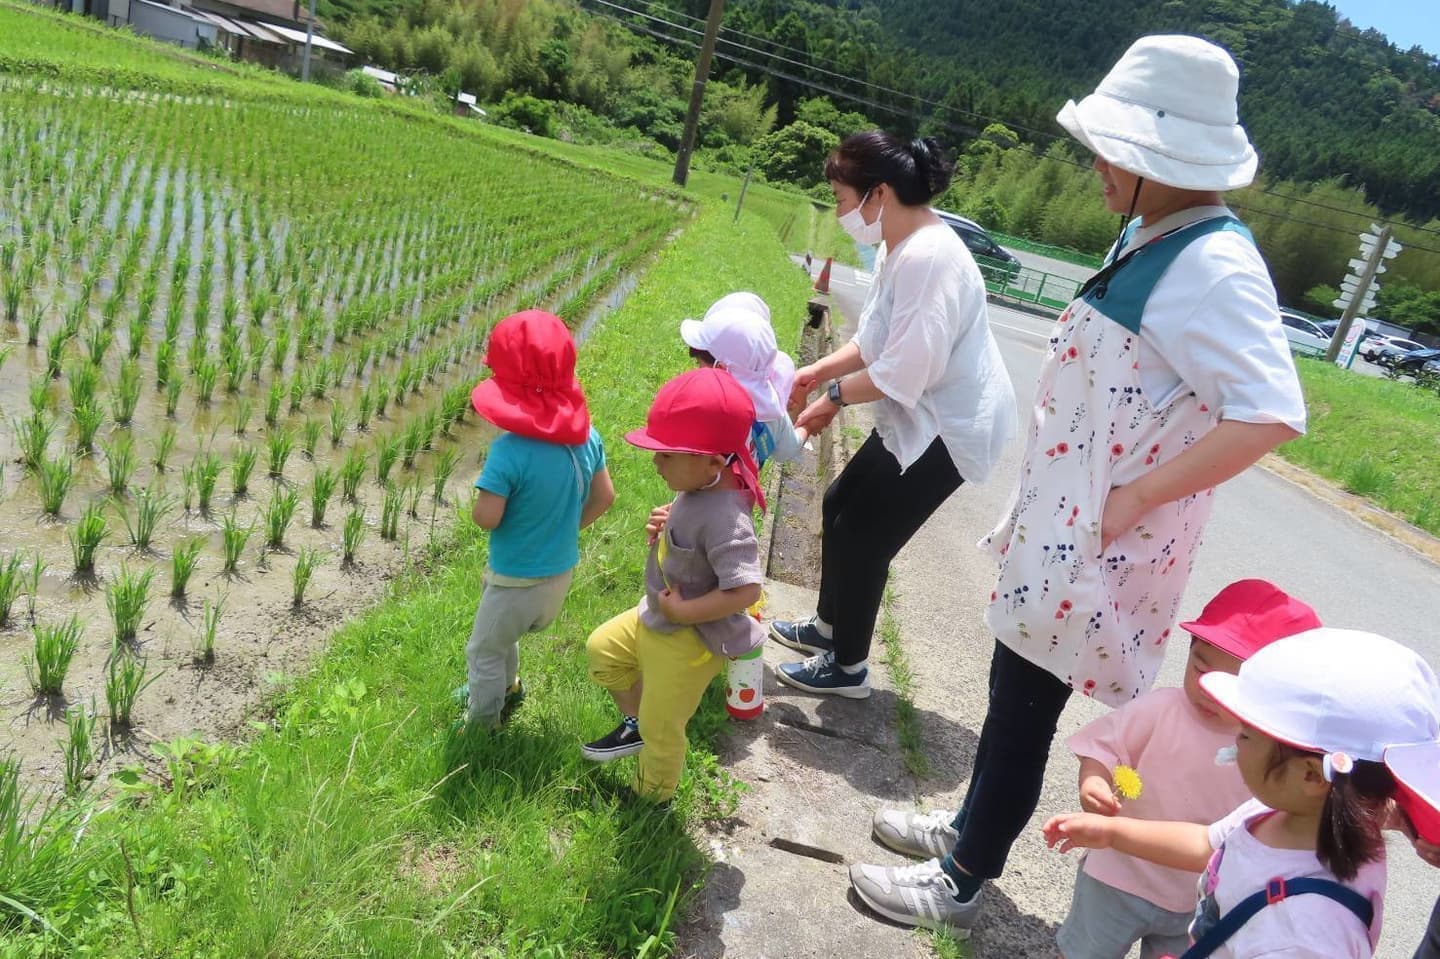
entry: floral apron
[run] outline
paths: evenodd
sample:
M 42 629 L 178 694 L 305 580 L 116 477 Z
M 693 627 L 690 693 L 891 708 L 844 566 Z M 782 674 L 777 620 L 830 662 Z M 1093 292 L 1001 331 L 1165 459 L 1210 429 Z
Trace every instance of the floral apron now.
M 1059 318 L 1041 374 L 1018 487 L 1003 522 L 979 544 L 999 562 L 999 578 L 986 613 L 986 623 L 1000 642 L 1086 695 L 1116 706 L 1149 689 L 1157 675 L 1213 501 L 1213 489 L 1158 507 L 1102 551 L 1099 526 L 1110 489 L 1128 484 L 1185 450 L 1216 425 L 1218 417 L 1191 392 L 1183 392 L 1162 408 L 1155 408 L 1140 388 L 1139 333 L 1149 295 L 1179 253 L 1190 243 L 1210 233 L 1228 230 L 1251 236 L 1233 217 L 1218 217 L 1187 225 L 1153 240 L 1097 274 Z

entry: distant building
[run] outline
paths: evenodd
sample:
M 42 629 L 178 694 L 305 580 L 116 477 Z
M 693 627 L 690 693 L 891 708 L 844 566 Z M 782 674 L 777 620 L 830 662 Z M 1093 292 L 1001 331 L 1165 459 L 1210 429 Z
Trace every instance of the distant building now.
M 484 118 L 489 114 L 478 106 L 476 95 L 460 91 L 457 95 L 455 103 L 455 115 L 463 117 L 477 117 Z

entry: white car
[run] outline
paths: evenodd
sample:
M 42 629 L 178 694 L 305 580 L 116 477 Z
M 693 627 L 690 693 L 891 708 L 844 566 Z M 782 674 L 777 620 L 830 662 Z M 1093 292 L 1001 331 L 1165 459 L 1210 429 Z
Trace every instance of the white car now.
M 1360 352 L 1362 357 L 1368 361 L 1384 363 L 1416 350 L 1425 348 L 1423 344 L 1403 338 L 1370 333 L 1361 343 Z
M 1323 356 L 1330 346 L 1330 339 L 1318 325 L 1308 319 L 1281 310 L 1281 317 L 1292 352 L 1307 356 Z

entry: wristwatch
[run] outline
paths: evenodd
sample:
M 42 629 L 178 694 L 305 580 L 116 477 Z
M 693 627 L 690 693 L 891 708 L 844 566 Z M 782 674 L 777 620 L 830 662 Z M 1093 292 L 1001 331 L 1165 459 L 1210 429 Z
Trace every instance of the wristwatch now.
M 846 405 L 842 399 L 841 394 L 841 381 L 837 379 L 831 382 L 827 391 L 827 399 L 838 408 Z

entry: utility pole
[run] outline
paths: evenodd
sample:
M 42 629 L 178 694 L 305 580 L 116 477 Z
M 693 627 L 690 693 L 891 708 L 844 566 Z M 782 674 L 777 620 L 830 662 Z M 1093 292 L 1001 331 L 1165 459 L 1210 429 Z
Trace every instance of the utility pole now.
M 682 187 L 687 183 L 691 153 L 694 147 L 705 85 L 707 81 L 724 7 L 726 0 L 711 0 L 705 32 L 699 54 L 683 136 L 679 148 L 673 178 L 675 184 Z
M 309 19 L 307 25 L 306 36 L 302 64 L 302 82 L 309 82 L 313 34 L 316 15 L 316 0 L 309 0 Z
M 1377 234 L 1355 288 L 1351 294 L 1340 321 L 1327 349 L 1325 358 L 1328 363 L 1336 362 L 1345 340 L 1354 321 L 1364 305 L 1366 295 L 1386 256 L 1392 234 L 1392 228 L 1387 224 Z
M 747 191 L 750 184 L 754 166 L 753 157 L 744 178 L 737 202 L 735 214 L 732 223 L 738 223 Z

